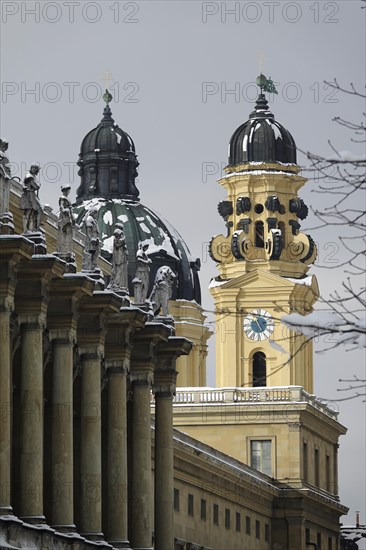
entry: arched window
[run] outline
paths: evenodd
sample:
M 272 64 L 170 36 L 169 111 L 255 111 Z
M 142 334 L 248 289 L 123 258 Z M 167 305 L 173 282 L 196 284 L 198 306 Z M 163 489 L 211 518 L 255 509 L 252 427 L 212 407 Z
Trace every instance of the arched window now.
M 257 387 L 266 386 L 266 355 L 262 352 L 256 352 L 253 356 L 252 363 L 253 383 L 253 387 Z
M 264 248 L 264 225 L 262 221 L 257 221 L 255 224 L 255 247 L 262 248 Z

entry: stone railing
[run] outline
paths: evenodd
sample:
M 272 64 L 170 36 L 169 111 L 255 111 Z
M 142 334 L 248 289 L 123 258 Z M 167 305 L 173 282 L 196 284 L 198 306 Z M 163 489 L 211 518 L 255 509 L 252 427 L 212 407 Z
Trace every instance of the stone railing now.
M 270 387 L 248 388 L 205 388 L 195 387 L 190 388 L 178 387 L 174 399 L 174 405 L 196 405 L 209 404 L 260 403 L 272 403 L 276 402 L 289 403 L 308 403 L 331 418 L 337 419 L 338 412 L 332 408 L 334 404 L 330 404 L 323 403 L 312 395 L 308 393 L 300 386 L 288 386 L 284 387 Z

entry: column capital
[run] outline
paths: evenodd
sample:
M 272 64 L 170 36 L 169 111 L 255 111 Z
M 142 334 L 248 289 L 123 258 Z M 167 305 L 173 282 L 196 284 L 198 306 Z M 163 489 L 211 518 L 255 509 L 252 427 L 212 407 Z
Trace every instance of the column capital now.
M 56 279 L 51 282 L 50 291 L 50 298 L 47 313 L 47 324 L 50 340 L 60 343 L 70 344 L 75 343 L 77 338 L 77 324 L 79 316 L 78 307 L 80 299 L 84 296 L 92 296 L 94 288 L 93 283 L 85 276 L 76 276 L 76 274 L 66 274 L 60 279 Z
M 175 365 L 176 359 L 182 355 L 188 355 L 193 347 L 193 343 L 188 339 L 183 337 L 169 336 L 168 341 L 159 343 L 156 349 L 157 363 L 157 370 L 162 370 L 171 369 L 175 370 Z
M 21 262 L 18 272 L 18 282 L 15 292 L 15 310 L 19 317 L 25 319 L 29 324 L 29 317 L 46 318 L 47 311 L 49 300 L 49 292 L 52 279 L 62 278 L 66 268 L 66 264 L 55 257 L 50 255 L 39 256 L 35 255 L 29 261 Z
M 108 317 L 107 322 L 107 328 L 105 344 L 105 357 L 110 361 L 118 361 L 129 360 L 132 352 L 132 337 L 136 331 L 143 327 L 147 318 L 147 314 L 138 308 L 123 307 L 119 312 Z
M 77 334 L 76 327 L 73 327 L 68 330 L 67 328 L 53 329 L 49 330 L 49 337 L 50 341 L 56 344 L 61 345 L 74 345 L 77 340 Z
M 121 298 L 115 294 L 107 291 L 94 291 L 91 296 L 87 295 L 82 296 L 79 305 L 78 332 L 78 341 L 80 354 L 91 353 L 96 353 L 96 350 L 103 349 L 104 354 L 105 339 L 107 331 L 107 321 L 109 316 L 115 314 L 119 311 L 121 303 Z
M 173 370 L 168 371 L 155 371 L 154 384 L 152 390 L 154 394 L 155 398 L 164 397 L 173 397 L 176 392 L 176 385 L 177 371 Z
M 12 295 L 0 295 L 0 313 L 4 313 L 11 314 L 14 310 L 14 299 Z
M 44 311 L 39 314 L 18 314 L 18 324 L 22 327 L 22 331 L 43 330 L 46 328 L 46 317 Z
M 129 362 L 125 360 L 116 360 L 114 361 L 109 359 L 105 359 L 104 364 L 104 366 L 107 376 L 115 374 L 122 374 L 126 376 L 129 372 Z
M 23 237 L 17 236 L 0 235 L 0 262 L 1 266 L 0 275 L 0 311 L 5 312 L 12 312 L 14 308 L 14 295 L 17 282 L 17 274 L 22 260 L 26 261 L 30 261 L 33 253 L 33 244 Z

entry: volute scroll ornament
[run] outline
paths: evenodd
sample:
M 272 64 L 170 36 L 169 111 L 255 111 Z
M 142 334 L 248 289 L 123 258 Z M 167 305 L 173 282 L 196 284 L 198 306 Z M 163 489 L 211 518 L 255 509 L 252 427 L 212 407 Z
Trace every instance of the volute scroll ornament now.
M 233 261 L 233 258 L 231 244 L 231 239 L 220 234 L 212 238 L 209 244 L 209 254 L 211 258 L 215 261 L 219 263 L 224 262 L 228 262 Z
M 282 234 L 280 229 L 271 229 L 269 232 L 267 241 L 265 245 L 265 249 L 266 255 L 270 260 L 279 260 L 283 247 L 283 239 Z
M 286 251 L 287 259 L 291 261 L 300 261 L 304 263 L 309 264 L 313 263 L 316 259 L 317 255 L 317 249 L 315 244 L 312 238 L 308 235 L 302 234 L 304 233 L 300 233 L 287 245 Z

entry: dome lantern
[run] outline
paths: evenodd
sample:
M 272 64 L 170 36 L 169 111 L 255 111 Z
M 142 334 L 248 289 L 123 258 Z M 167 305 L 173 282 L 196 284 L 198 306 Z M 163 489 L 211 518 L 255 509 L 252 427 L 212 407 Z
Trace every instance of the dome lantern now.
M 101 122 L 85 136 L 82 142 L 79 157 L 78 165 L 80 169 L 81 183 L 77 191 L 77 204 L 89 199 L 100 197 L 107 199 L 121 199 L 138 200 L 139 192 L 135 184 L 139 164 L 135 150 L 135 146 L 131 137 L 114 122 L 109 104 L 113 98 L 107 89 L 103 97 L 106 104 Z

